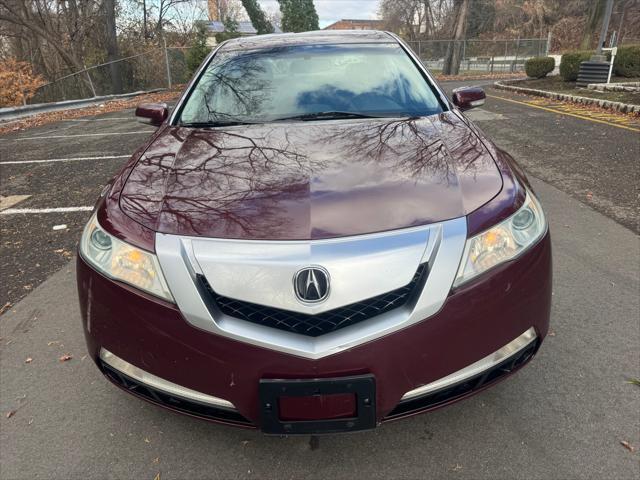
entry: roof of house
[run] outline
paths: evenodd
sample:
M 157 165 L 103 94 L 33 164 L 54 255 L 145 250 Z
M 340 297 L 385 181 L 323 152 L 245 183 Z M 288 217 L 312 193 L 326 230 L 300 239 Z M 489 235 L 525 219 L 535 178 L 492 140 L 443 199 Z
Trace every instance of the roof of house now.
M 254 27 L 250 21 L 238 21 L 237 24 L 237 32 L 243 35 L 256 35 L 257 31 Z M 225 31 L 225 27 L 222 21 L 211 21 L 206 23 L 209 30 L 214 33 L 221 33 Z M 274 33 L 282 33 L 280 28 L 274 25 Z
M 340 23 L 365 24 L 376 24 L 381 25 L 385 23 L 383 20 L 375 19 L 342 19 L 340 20 L 335 22 L 323 28 L 329 28 L 335 25 Z

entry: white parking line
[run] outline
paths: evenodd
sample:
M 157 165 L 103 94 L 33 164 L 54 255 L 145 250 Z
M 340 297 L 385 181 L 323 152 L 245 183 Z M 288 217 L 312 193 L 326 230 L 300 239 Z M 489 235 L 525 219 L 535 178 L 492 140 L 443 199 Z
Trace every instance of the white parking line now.
M 119 132 L 97 133 L 86 134 L 68 135 L 37 136 L 31 137 L 25 137 L 9 139 L 14 141 L 29 140 L 41 140 L 46 139 L 65 138 L 84 137 L 107 136 L 112 136 L 133 135 L 150 134 L 155 132 L 155 130 L 144 130 L 146 131 L 128 132 Z
M 73 119 L 61 120 L 64 122 L 90 122 L 105 121 L 109 121 L 120 120 L 118 121 L 127 120 L 132 121 L 132 123 L 135 123 L 135 118 L 133 117 L 109 117 L 111 118 L 89 119 Z
M 62 158 L 55 159 L 35 160 L 13 161 L 6 161 L 0 162 L 0 165 L 13 164 L 24 164 L 39 163 L 62 162 L 78 161 L 97 160 L 120 159 L 124 158 L 128 158 L 132 155 L 113 155 L 111 156 L 80 157 Z
M 30 214 L 55 213 L 79 212 L 82 211 L 92 211 L 94 207 L 90 206 L 81 206 L 79 207 L 69 207 L 47 208 L 43 208 L 39 209 L 35 208 L 11 208 L 1 211 L 0 210 L 0 215 Z

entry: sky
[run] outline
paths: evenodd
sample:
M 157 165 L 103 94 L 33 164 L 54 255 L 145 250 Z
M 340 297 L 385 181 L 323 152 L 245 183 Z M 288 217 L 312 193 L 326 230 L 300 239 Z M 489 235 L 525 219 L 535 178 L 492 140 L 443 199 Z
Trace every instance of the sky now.
M 319 26 L 322 28 L 341 19 L 373 19 L 377 18 L 377 13 L 379 0 L 313 0 L 319 17 Z M 264 10 L 275 10 L 279 8 L 276 0 L 258 0 Z

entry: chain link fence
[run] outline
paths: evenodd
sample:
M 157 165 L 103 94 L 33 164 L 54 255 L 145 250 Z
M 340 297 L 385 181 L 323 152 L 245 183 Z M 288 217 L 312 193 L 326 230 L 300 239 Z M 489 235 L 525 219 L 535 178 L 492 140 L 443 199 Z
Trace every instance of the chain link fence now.
M 57 79 L 40 87 L 28 103 L 32 104 L 54 102 L 152 90 L 188 82 L 190 74 L 186 65 L 187 47 L 157 47 L 141 53 L 114 61 L 88 67 L 80 71 Z M 525 60 L 531 57 L 546 55 L 548 51 L 549 38 L 539 39 L 497 40 L 433 40 L 408 42 L 411 47 L 429 68 L 437 73 L 442 70 L 444 61 L 449 50 L 457 47 L 461 49 L 460 75 L 469 74 L 504 72 L 515 72 L 523 70 Z
M 429 69 L 437 73 L 442 71 L 444 62 L 449 51 L 459 47 L 461 52 L 460 75 L 469 74 L 504 72 L 516 72 L 523 71 L 525 62 L 528 58 L 548 55 L 549 38 L 538 38 L 536 39 L 495 40 L 431 40 L 407 42 Z
M 117 94 L 123 94 L 171 87 L 171 85 L 186 83 L 190 77 L 186 64 L 186 57 L 187 47 L 157 47 L 141 53 L 114 61 L 92 66 L 80 71 L 57 79 L 40 87 L 28 103 L 32 104 L 89 98 Z

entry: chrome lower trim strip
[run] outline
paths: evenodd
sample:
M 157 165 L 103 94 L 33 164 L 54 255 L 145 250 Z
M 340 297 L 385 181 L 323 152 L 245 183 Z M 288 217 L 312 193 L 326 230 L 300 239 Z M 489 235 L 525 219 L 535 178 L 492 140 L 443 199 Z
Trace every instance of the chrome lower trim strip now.
M 516 338 L 498 350 L 478 361 L 445 377 L 407 392 L 400 400 L 405 401 L 429 394 L 476 376 L 488 370 L 501 363 L 525 348 L 536 340 L 537 336 L 533 326 Z
M 107 350 L 103 348 L 100 351 L 100 359 L 105 363 L 118 371 L 139 382 L 150 387 L 181 398 L 217 407 L 235 410 L 235 406 L 229 401 L 180 386 L 149 373 L 129 363 Z

